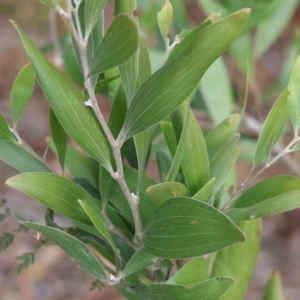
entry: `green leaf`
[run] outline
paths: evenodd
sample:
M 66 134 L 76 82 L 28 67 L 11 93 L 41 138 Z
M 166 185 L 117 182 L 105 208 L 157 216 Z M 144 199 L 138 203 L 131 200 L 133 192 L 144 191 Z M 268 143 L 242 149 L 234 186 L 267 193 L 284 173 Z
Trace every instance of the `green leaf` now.
M 287 120 L 288 115 L 287 98 L 289 90 L 285 89 L 276 102 L 269 113 L 266 119 L 262 129 L 257 143 L 253 165 L 253 169 L 262 162 L 268 163 L 272 149 L 278 140 L 283 130 Z
M 295 136 L 298 136 L 298 132 L 300 127 L 300 104 L 299 100 L 300 94 L 300 84 L 299 86 L 300 78 L 300 55 L 299 55 L 295 63 L 291 74 L 290 77 L 288 85 L 288 108 L 290 117 L 293 125 Z
M 49 7 L 55 10 L 59 11 L 60 5 L 59 7 L 58 0 L 39 0 L 40 2 Z
M 237 146 L 237 142 L 240 136 L 235 137 L 231 138 L 224 142 L 219 148 L 215 148 L 214 150 L 209 152 L 210 169 L 211 177 L 215 177 L 216 181 L 213 190 L 213 195 L 219 190 L 226 180 L 230 173 L 230 172 L 238 158 L 240 150 Z
M 216 181 L 216 177 L 214 177 L 210 179 L 205 186 L 200 189 L 193 197 L 193 198 L 201 201 L 208 202 L 208 201 L 212 195 L 212 191 Z
M 15 80 L 14 84 L 12 88 L 11 97 L 11 109 L 13 122 L 15 126 L 18 122 L 23 112 L 32 96 L 34 88 L 35 78 L 34 71 L 31 64 L 26 64 L 20 71 L 18 75 Z
M 169 46 L 169 40 L 168 36 L 167 36 L 170 30 L 172 23 L 172 19 L 173 11 L 172 6 L 169 0 L 165 0 L 165 3 L 160 12 L 158 12 L 157 16 L 159 28 L 162 36 L 164 40 L 167 47 Z
M 94 188 L 98 190 L 99 188 L 99 164 L 93 159 L 89 157 L 80 157 L 73 159 L 73 161 L 74 165 L 78 168 L 80 174 L 81 174 L 80 178 L 85 178 Z
M 25 173 L 12 177 L 6 181 L 6 184 L 32 197 L 54 211 L 62 215 L 80 222 L 89 224 L 91 223 L 88 217 L 80 205 L 77 200 L 79 199 L 92 201 L 90 195 L 82 188 L 74 182 L 58 175 L 46 173 Z
M 186 288 L 181 285 L 156 284 L 152 284 L 132 289 L 132 293 L 138 296 L 140 300 L 156 300 L 160 299 L 177 300 L 216 300 L 229 288 L 233 281 L 232 278 L 221 277 L 217 277 L 212 279 L 205 281 L 190 289 Z
M 86 197 L 85 201 L 78 199 L 79 203 L 90 219 L 94 225 L 101 234 L 111 246 L 115 252 L 119 260 L 120 262 L 121 260 L 120 255 L 116 246 L 108 230 L 108 226 L 103 216 L 100 208 L 97 204 L 94 199 L 90 197 Z
M 18 266 L 15 273 L 20 274 L 23 269 L 27 268 L 32 264 L 34 263 L 35 255 L 34 253 L 24 253 L 23 255 L 15 257 L 17 258 L 15 259 L 22 261 Z
M 30 222 L 22 222 L 23 225 L 33 230 L 41 233 L 47 238 L 52 241 L 65 251 L 70 258 L 76 260 L 78 263 L 80 268 L 86 272 L 94 277 L 102 280 L 106 279 L 105 271 L 100 261 L 86 245 L 77 239 L 70 235 L 58 229 L 34 223 Z
M 187 135 L 186 140 L 186 144 L 183 150 L 182 164 L 181 164 L 185 179 L 189 190 L 191 194 L 194 194 L 209 181 L 209 163 L 207 149 L 205 140 L 202 131 L 196 118 L 193 113 L 189 107 L 188 102 L 184 102 L 171 116 L 172 121 L 175 132 L 178 138 L 179 131 L 183 133 L 184 128 L 183 123 L 184 117 L 188 110 L 190 111 L 187 125 L 188 127 Z
M 124 130 L 120 138 L 123 142 L 138 133 L 143 131 L 151 127 L 162 120 L 172 112 L 184 101 L 197 85 L 201 77 L 213 61 L 226 50 L 238 35 L 247 20 L 249 13 L 249 9 L 244 9 L 222 20 L 203 29 L 192 42 L 189 42 L 188 47 L 184 48 L 182 52 L 172 60 L 167 62 L 163 68 L 156 72 L 143 84 L 134 97 L 129 107 L 124 126 Z M 181 43 L 185 45 L 185 39 Z
M 172 160 L 170 158 L 164 151 L 158 150 L 156 153 L 156 160 L 159 172 L 161 182 L 165 182 L 167 178 L 167 176 L 172 164 Z
M 262 300 L 281 300 L 285 299 L 283 297 L 282 283 L 281 282 L 280 274 L 277 270 L 277 272 L 273 272 L 270 277 L 265 288 Z
M 245 238 L 242 232 L 222 213 L 218 210 L 200 201 L 189 198 L 179 197 L 166 201 L 156 212 L 150 221 L 147 228 L 143 231 L 143 243 L 147 251 L 158 257 L 174 259 L 181 259 L 199 256 L 220 250 L 234 243 L 244 241 Z
M 175 181 L 177 176 L 185 154 L 186 155 L 187 155 L 187 151 L 185 151 L 187 145 L 190 145 L 188 139 L 190 131 L 191 133 L 190 127 L 190 123 L 189 121 L 191 112 L 188 108 L 182 111 L 185 111 L 185 117 L 182 130 L 180 136 L 180 137 L 176 151 L 170 170 L 168 174 L 167 181 L 170 182 Z M 174 118 L 176 119 L 174 116 L 172 119 L 174 124 Z M 189 159 L 191 158 L 190 156 Z
M 20 35 L 22 39 L 32 64 L 41 87 L 45 94 L 55 114 L 68 135 L 84 150 L 92 157 L 98 161 L 107 169 L 111 172 L 110 150 L 108 144 L 97 119 L 91 109 L 83 105 L 87 97 L 79 91 L 71 82 L 66 79 L 64 75 L 60 72 L 45 58 L 17 24 L 13 23 Z
M 114 76 L 101 80 L 97 82 L 95 88 L 95 92 L 99 92 L 103 89 L 110 83 L 119 78 L 119 75 L 115 75 L 117 76 Z
M 256 30 L 254 55 L 257 59 L 270 48 L 272 44 L 276 41 L 290 21 L 295 11 L 298 1 L 296 0 L 288 0 L 284 1 L 281 1 L 281 4 L 275 12 L 268 18 L 259 24 Z
M 149 196 L 146 191 L 148 187 L 149 187 L 154 185 L 158 183 L 152 179 L 144 174 L 141 182 L 140 197 L 139 208 L 142 224 L 144 228 L 147 225 L 150 219 L 159 206 L 159 203 Z M 110 191 L 108 200 L 115 206 L 120 213 L 122 215 L 128 220 L 132 222 L 133 220 L 132 214 L 128 204 L 124 195 L 122 191 L 117 182 L 114 183 Z M 137 186 L 138 178 L 138 170 L 125 166 L 124 167 L 124 172 L 126 181 L 130 191 L 135 191 Z
M 215 61 L 205 73 L 202 78 L 199 87 L 210 116 L 216 125 L 218 124 L 226 118 L 231 113 L 233 106 L 233 100 L 232 89 L 230 79 L 223 59 L 220 57 Z
M 109 28 L 93 58 L 90 64 L 90 71 L 89 76 L 95 75 L 120 65 L 127 61 L 130 57 L 134 54 L 138 47 L 138 36 L 136 27 L 132 20 L 126 15 L 122 14 L 116 16 Z
M 166 182 L 151 186 L 147 189 L 147 193 L 158 202 L 160 206 L 165 202 L 171 198 L 185 196 L 189 196 L 189 193 L 186 187 L 182 184 L 178 182 Z
M 9 126 L 4 117 L 2 113 L 0 111 L 0 139 L 3 140 L 15 143 L 16 142 L 17 142 L 16 138 L 12 132 L 10 130 Z
M 291 210 L 300 207 L 300 179 L 292 176 L 284 175 L 269 178 L 257 184 L 248 190 L 233 202 L 226 214 L 235 222 L 271 215 Z
M 107 0 L 86 0 L 85 3 L 85 31 L 86 29 L 85 35 L 88 36 L 92 30 L 99 19 L 99 17 L 107 2 Z
M 240 124 L 241 116 L 238 114 L 234 114 L 230 116 L 216 127 L 212 130 L 209 133 L 205 138 L 207 146 L 208 154 L 217 148 L 218 148 L 227 140 L 230 138 L 234 137 L 238 129 Z
M 0 252 L 5 250 L 9 245 L 11 245 L 14 239 L 14 235 L 9 233 L 3 233 L 2 237 L 1 235 L 0 238 Z
M 30 153 L 20 146 L 14 143 L 0 139 L 0 160 L 4 161 L 4 162 L 17 170 L 21 172 L 52 172 L 51 170 L 42 159 L 38 158 L 37 156 Z
M 147 252 L 144 247 L 141 247 L 140 249 L 136 251 L 136 252 L 129 261 L 122 272 L 121 277 L 122 278 L 123 278 L 132 274 L 133 274 L 149 265 L 156 259 L 156 257 Z
M 168 279 L 167 284 L 175 284 L 182 285 L 186 287 L 191 288 L 198 284 L 198 283 L 208 279 L 208 275 L 209 273 L 207 260 L 203 257 L 199 257 L 192 260 L 187 263 L 176 272 L 173 276 Z
M 174 130 L 172 124 L 173 123 L 163 121 L 163 122 L 160 123 L 160 126 L 166 141 L 170 152 L 173 158 L 174 158 L 176 151 L 177 146 L 177 142 Z
M 67 147 L 67 135 L 56 116 L 53 111 L 54 110 L 50 109 L 50 117 L 49 115 L 50 123 L 50 128 L 53 141 L 58 155 L 59 161 L 60 164 L 62 169 L 64 169 L 66 155 Z
M 261 219 L 255 219 L 257 220 L 246 221 L 239 224 L 239 228 L 244 232 L 247 237 L 246 241 L 243 243 L 239 243 L 232 245 L 227 248 L 217 252 L 212 268 L 211 275 L 213 277 L 218 275 L 231 277 L 235 279 L 234 283 L 231 286 L 220 298 L 219 300 L 226 300 L 230 299 L 239 300 L 243 300 L 251 281 L 255 269 L 260 247 L 261 233 Z

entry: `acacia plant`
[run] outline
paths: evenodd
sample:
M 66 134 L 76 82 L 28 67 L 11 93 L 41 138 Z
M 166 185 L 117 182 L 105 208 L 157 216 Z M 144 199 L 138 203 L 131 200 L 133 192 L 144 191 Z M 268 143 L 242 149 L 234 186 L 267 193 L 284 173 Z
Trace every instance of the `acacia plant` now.
M 213 14 L 201 25 L 192 30 L 183 30 L 171 43 L 168 35 L 172 20 L 172 5 L 167 0 L 158 15 L 158 25 L 167 49 L 161 68 L 152 74 L 148 52 L 139 31 L 139 20 L 132 14 L 136 7 L 136 0 L 115 0 L 114 19 L 105 33 L 103 28 L 105 0 L 41 0 L 59 14 L 69 26 L 78 63 L 83 78 L 84 88 L 80 88 L 49 62 L 18 25 L 12 22 L 21 37 L 30 61 L 19 73 L 12 89 L 11 106 L 13 124 L 11 128 L 0 114 L 0 159 L 21 172 L 5 182 L 10 186 L 32 197 L 47 207 L 46 225 L 25 221 L 21 222 L 24 228 L 32 229 L 64 250 L 81 268 L 95 279 L 95 286 L 107 283 L 113 285 L 128 299 L 209 299 L 243 299 L 254 271 L 260 244 L 261 217 L 294 209 L 300 206 L 300 179 L 286 175 L 271 177 L 247 189 L 254 178 L 288 152 L 299 150 L 300 107 L 298 103 L 300 80 L 300 60 L 295 64 L 288 86 L 282 93 L 268 115 L 258 140 L 252 170 L 245 184 L 239 189 L 234 182 L 233 192 L 228 193 L 232 182 L 229 176 L 239 156 L 239 127 L 242 122 L 245 104 L 240 114 L 232 114 L 204 136 L 197 120 L 190 107 L 190 103 L 204 73 L 215 60 L 223 54 L 239 35 L 247 21 L 251 10 L 245 8 L 221 19 L 219 14 Z M 40 158 L 18 134 L 17 124 L 32 94 L 35 77 L 50 104 L 49 120 L 51 135 L 48 144 L 57 155 L 62 171 L 66 168 L 72 173 L 73 180 L 53 171 L 44 158 Z M 155 152 L 161 180 L 157 182 L 145 174 L 153 143 L 157 138 L 164 139 L 166 147 Z M 278 154 L 273 157 L 272 149 L 280 137 L 289 116 L 293 125 L 295 138 Z M 110 116 L 106 122 L 96 100 L 96 91 L 107 85 L 111 100 Z M 271 299 L 275 292 L 281 300 L 279 281 L 270 279 L 263 300 Z M 64 229 L 55 222 L 56 213 L 69 219 L 73 226 Z M 66 143 L 69 136 L 83 151 L 79 152 Z

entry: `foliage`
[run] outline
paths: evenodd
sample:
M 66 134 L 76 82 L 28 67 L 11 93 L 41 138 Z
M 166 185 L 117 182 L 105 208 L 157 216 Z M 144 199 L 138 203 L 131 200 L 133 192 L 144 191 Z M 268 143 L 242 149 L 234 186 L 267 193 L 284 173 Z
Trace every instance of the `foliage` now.
M 86 272 L 95 279 L 91 287 L 101 289 L 105 283 L 113 284 L 127 299 L 243 299 L 254 271 L 260 244 L 261 217 L 283 212 L 300 207 L 300 178 L 286 175 L 269 178 L 244 191 L 255 178 L 284 155 L 300 149 L 298 100 L 300 77 L 300 67 L 298 58 L 288 83 L 284 77 L 274 90 L 281 88 L 281 94 L 271 110 L 262 128 L 252 158 L 253 168 L 242 188 L 236 187 L 235 166 L 239 153 L 240 126 L 245 116 L 248 88 L 255 84 L 255 71 L 251 68 L 247 74 L 246 59 L 250 60 L 250 66 L 267 50 L 281 32 L 295 7 L 296 1 L 288 1 L 284 6 L 284 17 L 278 24 L 274 20 L 284 1 L 274 0 L 262 7 L 260 1 L 250 1 L 252 9 L 237 7 L 235 1 L 198 1 L 209 17 L 201 24 L 193 29 L 182 15 L 182 2 L 167 0 L 162 8 L 156 10 L 156 2 L 143 1 L 140 10 L 144 13 L 139 20 L 132 13 L 138 7 L 135 0 L 114 0 L 115 16 L 105 34 L 103 28 L 105 0 L 40 1 L 57 12 L 66 22 L 71 32 L 78 72 L 70 73 L 71 79 L 50 63 L 16 22 L 12 22 L 22 40 L 30 61 L 19 73 L 12 88 L 11 106 L 13 126 L 9 127 L 7 121 L 0 115 L 0 159 L 23 173 L 6 180 L 8 185 L 34 198 L 48 208 L 44 225 L 22 220 L 19 231 L 30 229 L 47 238 L 40 246 L 46 245 L 48 240 L 58 245 Z M 17 124 L 32 95 L 35 77 L 49 102 L 49 124 L 51 135 L 49 146 L 56 154 L 62 170 L 68 169 L 72 175 L 71 179 L 54 172 L 44 158 L 40 158 L 18 134 Z M 232 114 L 234 98 L 223 55 L 225 51 L 233 57 L 246 78 L 244 103 L 240 114 Z M 152 48 L 147 48 L 142 37 L 150 33 L 160 30 L 164 54 L 160 56 L 159 68 Z M 287 146 L 273 156 L 274 150 L 284 130 L 288 117 L 292 120 L 294 136 Z M 191 107 L 199 109 L 202 105 L 216 126 L 208 132 L 201 127 Z M 110 115 L 107 123 L 97 102 L 96 93 L 108 90 L 111 103 Z M 270 299 L 282 291 L 276 272 L 268 283 L 263 299 Z M 156 157 L 161 183 L 145 174 L 150 157 Z M 26 253 L 16 258 L 22 262 L 17 268 L 17 274 L 34 262 L 34 253 Z M 69 219 L 73 226 L 65 229 L 54 222 L 55 214 L 59 214 Z M 13 242 L 14 234 L 4 233 L 0 240 L 0 250 L 4 250 Z M 254 53 L 249 52 L 251 29 L 256 26 Z M 83 150 L 78 152 L 68 144 L 68 136 Z M 267 29 L 274 25 L 272 35 L 262 39 Z M 156 25 L 152 27 L 153 11 L 158 12 Z M 6 209 L 0 216 L 1 220 L 9 214 Z M 227 16 L 220 19 L 219 9 Z M 173 30 L 182 32 L 174 37 Z M 66 60 L 66 71 L 71 69 Z M 235 193 L 229 192 L 231 185 Z

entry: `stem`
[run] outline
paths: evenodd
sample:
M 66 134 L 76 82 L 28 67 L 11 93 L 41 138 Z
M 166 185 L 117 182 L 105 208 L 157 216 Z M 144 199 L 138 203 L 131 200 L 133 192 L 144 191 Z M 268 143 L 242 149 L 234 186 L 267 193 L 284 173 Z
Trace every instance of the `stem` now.
M 232 203 L 240 196 L 247 186 L 251 183 L 268 168 L 272 165 L 283 156 L 288 153 L 291 152 L 291 148 L 299 141 L 300 141 L 300 137 L 296 136 L 295 136 L 291 142 L 270 161 L 270 162 L 265 164 L 260 170 L 251 176 L 252 170 L 246 180 L 242 185 L 240 189 L 236 192 L 226 204 L 222 210 L 223 211 L 227 211 Z
M 70 0 L 68 2 L 68 14 L 61 14 L 66 19 L 69 24 L 71 31 L 73 37 L 77 45 L 79 51 L 81 62 L 84 78 L 84 84 L 89 96 L 91 105 L 94 112 L 101 126 L 110 145 L 112 149 L 116 165 L 117 170 L 116 174 L 112 169 L 109 171 L 111 176 L 116 179 L 122 190 L 127 200 L 133 215 L 135 225 L 136 237 L 139 245 L 142 232 L 142 226 L 139 213 L 139 208 L 134 198 L 129 189 L 124 176 L 123 163 L 120 150 L 121 146 L 114 138 L 101 112 L 96 99 L 93 86 L 90 78 L 88 77 L 89 73 L 89 69 L 87 55 L 87 45 L 88 35 L 83 39 L 81 28 L 78 33 L 73 22 L 72 16 L 72 12 L 74 13 L 74 17 L 77 27 L 80 28 L 79 20 L 77 10 L 73 9 Z

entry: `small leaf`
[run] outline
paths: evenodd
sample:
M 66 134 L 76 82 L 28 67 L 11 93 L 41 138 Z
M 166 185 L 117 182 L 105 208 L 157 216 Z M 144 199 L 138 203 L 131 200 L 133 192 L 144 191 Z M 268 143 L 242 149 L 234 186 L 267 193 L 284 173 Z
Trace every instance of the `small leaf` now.
M 192 260 L 187 263 L 176 272 L 173 276 L 168 279 L 167 284 L 175 284 L 182 285 L 186 287 L 191 288 L 197 285 L 198 283 L 208 279 L 209 272 L 207 260 L 203 257 L 199 257 Z
M 26 64 L 21 70 L 16 78 L 12 89 L 11 98 L 11 109 L 13 122 L 15 126 L 18 122 L 23 112 L 32 96 L 34 88 L 35 76 L 34 71 L 31 64 Z
M 219 275 L 231 277 L 235 279 L 234 283 L 231 286 L 220 298 L 219 300 L 226 300 L 230 299 L 239 300 L 243 300 L 251 281 L 255 268 L 260 248 L 261 232 L 261 219 L 255 219 L 257 220 L 246 221 L 239 224 L 239 228 L 244 232 L 247 237 L 246 241 L 243 243 L 238 243 L 230 246 L 216 253 L 211 272 L 212 277 Z
M 284 128 L 288 115 L 287 98 L 289 90 L 285 89 L 276 102 L 269 113 L 266 119 L 258 139 L 253 165 L 253 169 L 262 162 L 265 162 L 267 165 L 272 150 L 274 146 L 278 140 Z
M 138 296 L 140 300 L 156 300 L 160 299 L 177 300 L 218 300 L 221 295 L 230 287 L 233 282 L 233 278 L 220 277 L 216 277 L 203 282 L 194 287 L 189 289 L 184 287 L 181 285 L 157 284 L 153 284 L 142 286 L 132 290 L 133 294 Z
M 262 300 L 283 300 L 283 293 L 281 279 L 279 271 L 272 273 L 269 279 L 265 288 Z
M 111 172 L 110 150 L 105 136 L 101 128 L 97 119 L 91 109 L 83 105 L 87 97 L 79 91 L 74 85 L 46 59 L 16 23 L 12 23 L 18 31 L 22 39 L 41 87 L 47 98 L 55 114 L 68 135 L 84 150 L 92 157 L 98 161 L 107 169 Z
M 291 121 L 293 125 L 294 131 L 295 136 L 298 136 L 298 132 L 300 127 L 300 104 L 299 100 L 300 96 L 300 84 L 299 86 L 300 78 L 300 55 L 299 55 L 295 63 L 291 74 L 290 77 L 288 85 L 288 108 Z
M 40 0 L 40 2 L 49 7 L 53 9 L 58 11 L 60 7 L 59 8 L 58 0 Z
M 97 82 L 95 88 L 95 92 L 99 92 L 112 82 L 120 77 L 118 76 L 120 75 L 115 75 L 117 76 L 114 76 L 101 80 Z
M 0 139 L 3 140 L 15 143 L 17 141 L 15 136 L 14 135 L 10 130 L 9 126 L 4 117 L 2 113 L 0 111 Z
M 21 172 L 52 172 L 51 170 L 45 163 L 42 159 L 38 158 L 37 156 L 30 153 L 20 146 L 14 143 L 0 139 L 0 160 L 4 161 L 4 162 L 17 170 Z
M 16 270 L 16 273 L 19 274 L 23 269 L 27 268 L 32 264 L 34 263 L 35 255 L 34 253 L 25 253 L 21 256 L 17 256 L 16 259 L 22 261 L 18 266 Z
M 90 71 L 89 76 L 95 75 L 103 72 L 107 70 L 120 65 L 126 61 L 134 54 L 138 47 L 138 36 L 136 27 L 130 18 L 123 14 L 119 14 L 121 15 L 116 16 L 103 39 L 90 65 Z
M 181 259 L 199 256 L 220 250 L 234 243 L 244 241 L 245 238 L 243 234 L 225 215 L 216 209 L 200 201 L 189 198 L 177 197 L 166 201 L 156 212 L 150 221 L 147 227 L 143 233 L 143 243 L 147 251 L 158 257 L 173 259 Z
M 160 12 L 158 12 L 157 16 L 159 28 L 163 38 L 167 47 L 169 46 L 169 41 L 168 36 L 167 36 L 170 30 L 172 23 L 172 19 L 173 11 L 172 6 L 169 0 L 165 0 L 165 3 Z
M 133 274 L 149 265 L 156 259 L 156 257 L 147 252 L 144 247 L 141 247 L 132 257 L 127 264 L 124 269 L 121 275 L 121 278 L 123 278 L 132 274 Z
M 88 0 L 86 1 L 85 2 L 85 31 L 86 29 L 85 35 L 88 36 L 92 30 L 99 19 L 101 15 L 101 13 L 105 6 L 107 2 L 107 0 Z
M 2 237 L 1 235 L 0 238 L 0 252 L 5 250 L 13 241 L 14 239 L 14 235 L 12 234 L 7 233 L 3 233 Z
M 91 223 L 88 217 L 76 199 L 86 200 L 85 199 L 91 200 L 91 196 L 82 188 L 74 182 L 58 175 L 46 173 L 22 173 L 7 180 L 6 184 L 28 195 L 37 200 L 49 208 L 58 213 L 69 218 L 85 223 L 89 224 Z
M 158 150 L 156 153 L 156 159 L 161 182 L 165 182 L 167 178 L 167 176 L 172 164 L 172 160 L 170 158 L 164 151 Z
M 151 127 L 162 120 L 171 113 L 187 98 L 197 85 L 201 77 L 212 62 L 227 49 L 237 36 L 246 22 L 249 14 L 249 8 L 238 12 L 216 23 L 211 25 L 200 31 L 196 38 L 175 58 L 165 64 L 165 66 L 156 72 L 143 84 L 134 97 L 129 107 L 124 126 L 124 130 L 119 138 L 122 142 L 137 134 Z M 185 45 L 185 39 L 181 43 Z
M 235 222 L 271 215 L 291 210 L 300 207 L 300 179 L 292 176 L 284 175 L 269 178 L 257 184 L 248 190 L 238 198 L 235 201 L 225 213 Z
M 186 187 L 182 184 L 178 182 L 164 182 L 150 187 L 147 189 L 147 193 L 153 198 L 161 205 L 168 200 L 175 197 L 188 196 L 189 196 L 189 193 Z
M 55 115 L 52 109 L 50 109 L 50 117 L 49 115 L 50 123 L 50 128 L 53 141 L 58 155 L 59 161 L 60 164 L 62 169 L 64 169 L 66 155 L 67 145 L 67 135 L 56 116 Z
M 22 222 L 23 225 L 33 230 L 41 233 L 47 238 L 52 241 L 56 244 L 66 252 L 70 258 L 76 260 L 78 263 L 80 268 L 89 274 L 98 279 L 105 280 L 106 276 L 102 265 L 100 261 L 86 245 L 77 239 L 70 235 L 58 229 L 34 223 L 30 222 Z
M 212 191 L 216 181 L 216 177 L 213 177 L 210 181 L 193 196 L 193 198 L 201 201 L 208 202 L 208 201 L 212 195 Z

